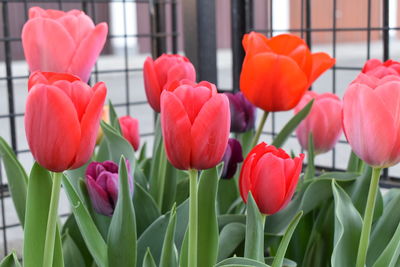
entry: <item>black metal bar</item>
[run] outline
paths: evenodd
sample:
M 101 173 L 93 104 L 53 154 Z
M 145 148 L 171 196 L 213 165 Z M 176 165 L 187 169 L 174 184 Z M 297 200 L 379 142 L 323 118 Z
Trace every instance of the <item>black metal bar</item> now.
M 185 53 L 196 68 L 198 75 L 198 80 L 206 80 L 215 84 L 217 84 L 217 59 L 216 32 L 215 1 L 213 0 L 187 0 L 182 1 L 184 13 L 183 15 L 184 27 L 184 33 Z
M 382 7 L 383 12 L 382 16 L 383 20 L 383 24 L 382 22 L 383 28 L 382 32 L 383 50 L 383 59 L 384 61 L 388 60 L 390 56 L 389 49 L 389 4 L 389 0 L 383 0 L 383 9 Z
M 333 0 L 332 15 L 332 24 L 333 28 L 332 33 L 332 54 L 333 58 L 336 58 L 336 54 L 337 36 L 336 28 L 337 24 L 336 17 L 337 4 L 337 0 Z M 336 94 L 336 66 L 333 66 L 332 71 L 332 93 Z M 336 150 L 337 149 L 333 148 L 332 153 L 332 167 L 335 168 L 336 164 Z
M 253 0 L 245 0 L 245 9 L 246 27 L 246 32 L 247 32 L 251 31 L 254 27 L 254 9 L 253 11 L 254 5 Z
M 368 0 L 367 17 L 367 60 L 370 59 L 371 49 L 371 7 L 372 5 L 371 0 Z
M 177 18 L 178 18 L 177 9 L 177 5 L 176 1 L 173 1 L 170 6 L 171 10 L 171 31 L 173 32 L 177 32 L 178 27 L 178 23 Z M 178 35 L 172 35 L 171 41 L 172 45 L 171 44 L 173 54 L 177 54 L 178 52 Z
M 128 102 L 130 101 L 130 89 L 129 74 L 128 70 L 129 66 L 128 47 L 128 42 L 127 38 L 124 38 L 124 53 L 125 81 L 125 101 Z M 124 0 L 123 4 L 124 6 L 123 11 L 124 29 L 124 33 L 127 34 L 127 17 L 126 10 L 127 10 L 126 6 L 126 2 Z M 126 112 L 129 116 L 130 114 L 130 105 L 126 105 Z
M 245 53 L 242 44 L 242 40 L 244 35 L 246 31 L 246 17 L 245 2 L 242 0 L 231 0 L 231 26 L 232 32 L 231 37 L 232 47 L 232 64 L 233 86 L 233 91 L 239 91 L 239 86 L 240 76 L 242 65 L 245 55 Z
M 13 77 L 12 70 L 12 52 L 10 42 L 6 41 L 4 43 L 4 52 L 6 67 L 7 84 L 8 104 L 8 108 L 9 114 L 15 114 L 14 99 L 14 89 L 12 77 Z M 3 33 L 5 37 L 10 37 L 9 25 L 8 2 L 9 1 L 3 0 L 2 4 L 3 26 Z M 15 117 L 10 117 L 9 121 L 10 127 L 11 148 L 15 151 L 17 150 L 16 129 Z
M 149 0 L 150 23 L 151 27 L 151 34 L 153 35 L 151 39 L 152 49 L 152 58 L 156 58 L 162 55 L 166 50 L 166 39 L 161 36 L 157 36 L 157 34 L 166 32 L 166 27 L 165 6 L 160 3 L 160 0 Z
M 311 22 L 312 18 L 311 1 L 312 0 L 306 0 L 305 7 L 306 29 L 306 42 L 309 48 L 311 49 L 312 43 L 312 33 L 311 28 L 312 30 Z

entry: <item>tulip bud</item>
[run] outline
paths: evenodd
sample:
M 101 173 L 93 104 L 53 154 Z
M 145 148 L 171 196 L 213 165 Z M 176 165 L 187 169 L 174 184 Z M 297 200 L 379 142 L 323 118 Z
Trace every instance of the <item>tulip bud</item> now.
M 395 61 L 390 59 L 384 62 L 384 63 L 377 59 L 369 59 L 364 65 L 362 72 L 363 73 L 367 75 L 375 77 L 380 79 L 386 76 L 391 75 L 399 76 L 400 74 L 400 62 Z
M 104 105 L 106 106 L 103 106 L 102 114 L 101 116 L 101 120 L 109 124 L 110 122 L 109 110 L 109 106 L 108 105 Z M 100 126 L 99 129 L 96 140 L 96 145 L 99 145 L 103 137 L 103 132 Z
M 175 88 L 164 90 L 161 96 L 161 125 L 166 154 L 169 160 L 174 167 L 185 170 L 192 169 L 202 170 L 216 166 L 221 160 L 225 152 L 229 136 L 230 120 L 229 102 L 227 97 L 223 94 L 218 94 L 215 85 L 208 82 L 201 82 L 198 84 L 183 84 Z
M 342 127 L 342 104 L 340 100 L 336 95 L 329 93 L 320 94 L 320 95 L 313 91 L 307 91 L 297 106 L 295 107 L 294 112 L 297 113 L 301 110 L 314 98 L 314 102 L 311 111 L 305 119 L 299 125 L 296 130 L 297 137 L 302 148 L 306 150 L 308 149 L 308 141 L 310 132 L 313 136 L 315 154 L 319 154 L 327 152 L 333 148 L 337 142 L 340 136 Z
M 154 61 L 149 56 L 145 61 L 143 69 L 144 81 L 145 89 L 148 102 L 155 112 L 160 112 L 160 96 L 163 90 L 169 87 L 171 83 L 173 83 L 185 79 L 195 82 L 196 80 L 196 72 L 193 65 L 186 57 L 179 55 L 174 55 L 164 54 Z
M 105 161 L 103 162 L 93 162 L 88 165 L 85 175 L 86 179 L 86 184 L 90 199 L 93 207 L 96 212 L 108 216 L 112 216 L 118 199 L 118 178 L 119 180 L 118 171 L 118 165 L 111 161 Z M 129 161 L 126 161 L 128 172 L 128 179 L 131 193 L 133 191 L 133 180 L 130 174 L 131 172 Z
M 231 116 L 231 127 L 230 131 L 236 133 L 240 133 L 248 131 L 255 128 L 256 109 L 244 96 L 241 92 L 239 92 L 234 94 L 230 93 L 224 93 L 229 97 Z
M 22 43 L 26 60 L 29 66 L 31 72 L 38 71 L 69 73 L 78 76 L 86 83 L 89 79 L 91 71 L 104 45 L 107 37 L 108 27 L 104 22 L 97 25 L 82 11 L 78 10 L 71 10 L 67 12 L 49 9 L 45 10 L 39 7 L 33 7 L 29 9 L 29 19 L 25 24 L 22 30 Z
M 225 153 L 223 157 L 222 162 L 224 162 L 223 170 L 221 176 L 221 178 L 225 179 L 229 179 L 233 177 L 235 175 L 237 168 L 238 163 L 241 163 L 243 160 L 242 150 L 240 142 L 233 138 L 229 138 L 227 147 Z
M 131 144 L 135 151 L 137 151 L 139 147 L 140 142 L 139 127 L 139 121 L 135 118 L 133 118 L 129 116 L 124 116 L 119 118 L 119 122 L 121 129 L 123 137 Z
M 244 202 L 247 202 L 248 193 L 250 190 L 260 211 L 265 214 L 273 214 L 286 207 L 294 194 L 302 167 L 302 162 L 305 156 L 301 153 L 299 157 L 291 158 L 284 150 L 275 148 L 274 146 L 270 146 L 263 142 L 253 148 L 248 155 L 243 163 L 239 181 L 239 187 L 241 196 Z

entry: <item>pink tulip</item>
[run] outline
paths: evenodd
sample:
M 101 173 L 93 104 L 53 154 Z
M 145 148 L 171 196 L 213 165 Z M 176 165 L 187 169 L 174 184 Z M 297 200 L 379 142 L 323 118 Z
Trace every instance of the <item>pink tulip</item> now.
M 119 118 L 119 122 L 121 129 L 123 137 L 131 144 L 135 151 L 138 150 L 140 142 L 139 127 L 139 121 L 135 118 L 133 118 L 129 116 L 124 116 Z
M 400 160 L 400 117 L 399 113 L 400 93 L 400 77 L 391 75 L 386 76 L 381 79 L 364 74 L 360 74 L 358 78 L 350 85 L 345 94 L 343 102 L 343 126 L 344 132 L 348 141 L 356 155 L 373 167 L 388 167 L 397 164 Z
M 400 63 L 391 59 L 384 62 L 384 63 L 377 59 L 369 59 L 365 64 L 362 70 L 362 73 L 378 78 L 382 78 L 388 75 L 400 75 Z
M 22 30 L 22 42 L 26 59 L 31 72 L 37 71 L 56 72 L 68 73 L 79 76 L 83 81 L 87 82 L 93 67 L 105 43 L 107 35 L 108 28 L 106 23 L 101 23 L 95 26 L 92 20 L 84 12 L 77 10 L 73 10 L 66 12 L 55 10 L 45 10 L 39 7 L 32 7 L 29 11 L 29 19 L 25 24 Z
M 296 132 L 299 142 L 303 149 L 308 149 L 308 139 L 311 132 L 313 137 L 315 153 L 318 154 L 324 153 L 332 149 L 337 142 L 340 136 L 342 127 L 342 104 L 339 98 L 335 95 L 331 93 L 318 94 L 313 91 L 308 91 L 302 98 L 301 100 L 294 110 L 296 114 L 313 99 L 315 99 L 310 113 L 301 123 L 297 128 Z
M 175 54 L 164 54 L 153 61 L 151 57 L 146 58 L 143 69 L 145 90 L 148 101 L 153 110 L 160 113 L 160 96 L 163 90 L 165 90 L 170 87 L 172 83 L 176 83 L 183 79 L 186 79 L 192 82 L 196 82 L 196 72 L 193 65 L 186 57 Z
M 162 131 L 166 153 L 169 160 L 174 167 L 185 170 L 192 169 L 202 170 L 216 166 L 221 160 L 225 152 L 228 143 L 230 124 L 230 118 L 229 101 L 226 95 L 217 93 L 215 85 L 204 81 L 198 84 L 190 83 L 181 85 L 176 88 L 171 88 L 162 92 L 161 99 L 161 121 Z

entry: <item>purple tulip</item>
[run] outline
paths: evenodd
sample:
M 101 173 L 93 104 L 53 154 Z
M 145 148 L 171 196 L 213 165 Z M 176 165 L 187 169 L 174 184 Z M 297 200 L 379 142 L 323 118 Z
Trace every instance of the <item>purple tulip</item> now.
M 103 162 L 93 162 L 89 164 L 86 170 L 86 183 L 90 199 L 93 207 L 95 211 L 101 214 L 108 216 L 112 216 L 117 202 L 118 196 L 118 165 L 111 161 L 105 161 Z M 126 160 L 129 178 L 130 191 L 133 192 L 133 182 L 132 178 L 130 174 L 130 164 Z
M 223 172 L 222 170 L 221 178 L 225 179 L 229 179 L 231 178 L 235 175 L 237 168 L 238 163 L 243 162 L 242 150 L 240 142 L 233 138 L 228 139 L 228 145 L 222 160 L 224 163 Z
M 229 97 L 231 116 L 231 132 L 240 133 L 248 131 L 251 129 L 254 129 L 255 125 L 256 108 L 247 100 L 241 92 L 239 92 L 234 94 L 230 93 L 224 93 Z

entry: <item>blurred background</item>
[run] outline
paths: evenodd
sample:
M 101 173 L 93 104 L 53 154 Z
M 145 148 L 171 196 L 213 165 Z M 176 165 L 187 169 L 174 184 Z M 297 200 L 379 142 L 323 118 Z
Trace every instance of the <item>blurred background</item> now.
M 221 91 L 237 91 L 241 65 L 244 55 L 241 43 L 243 34 L 252 30 L 264 33 L 268 37 L 283 33 L 294 33 L 304 38 L 313 52 L 324 51 L 336 58 L 336 66 L 324 74 L 314 83 L 312 90 L 319 92 L 332 92 L 342 97 L 348 85 L 358 74 L 366 60 L 371 58 L 400 60 L 400 3 L 396 0 L 206 0 L 84 0 L 52 1 L 4 0 L 0 4 L 0 134 L 12 147 L 29 173 L 33 160 L 27 145 L 23 123 L 23 116 L 27 90 L 28 67 L 24 60 L 20 36 L 22 27 L 28 17 L 29 7 L 38 6 L 47 9 L 59 9 L 67 11 L 71 9 L 82 9 L 97 23 L 105 21 L 110 25 L 107 43 L 92 74 L 90 82 L 104 81 L 108 89 L 108 98 L 115 106 L 119 116 L 128 114 L 140 120 L 141 144 L 148 142 L 148 155 L 151 150 L 153 134 L 154 113 L 147 103 L 142 78 L 142 65 L 147 56 L 157 57 L 163 53 L 181 53 L 189 57 L 197 69 L 199 79 L 214 82 Z M 0 257 L 12 250 L 21 251 L 22 229 L 18 222 L 8 190 L 4 167 L 0 166 Z M 316 157 L 316 164 L 322 169 L 340 170 L 346 167 L 350 149 L 343 136 L 334 151 Z M 293 111 L 276 113 L 269 118 L 261 140 L 269 142 L 290 118 Z M 383 187 L 400 186 L 396 180 L 400 175 L 400 166 L 384 171 Z M 302 151 L 294 135 L 285 145 L 285 149 L 298 153 Z M 70 211 L 65 196 L 60 203 L 60 213 L 64 216 Z

